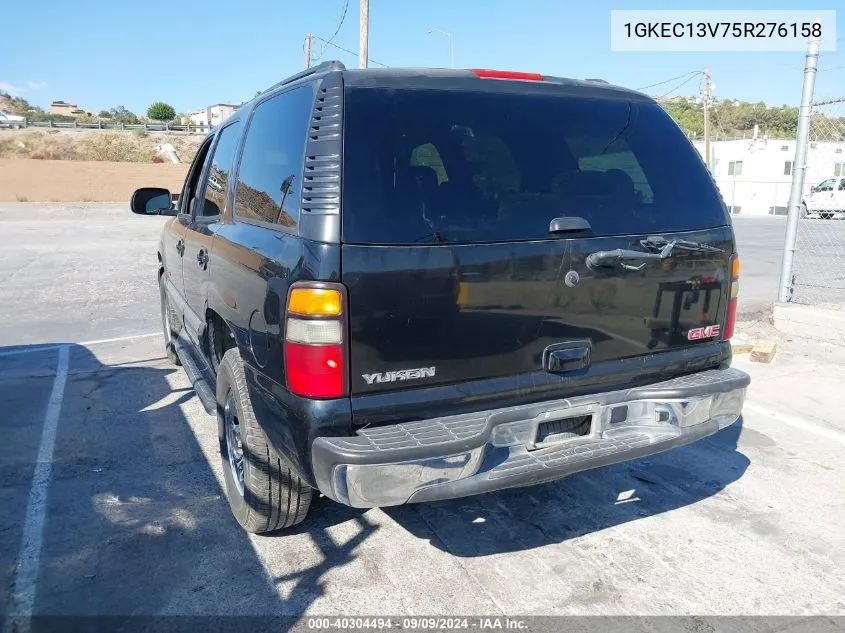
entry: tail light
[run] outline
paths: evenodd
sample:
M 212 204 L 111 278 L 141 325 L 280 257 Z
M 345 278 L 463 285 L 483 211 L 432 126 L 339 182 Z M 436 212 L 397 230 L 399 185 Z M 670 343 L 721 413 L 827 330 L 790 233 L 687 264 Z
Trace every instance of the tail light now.
M 730 298 L 728 305 L 727 319 L 723 339 L 728 340 L 733 336 L 735 327 L 737 307 L 737 302 L 739 291 L 739 276 L 740 264 L 738 256 L 735 253 L 731 258 L 731 277 L 729 286 Z
M 344 287 L 338 284 L 318 283 L 295 283 L 288 292 L 284 340 L 285 372 L 288 388 L 294 394 L 314 398 L 336 398 L 347 394 L 347 371 L 345 298 Z

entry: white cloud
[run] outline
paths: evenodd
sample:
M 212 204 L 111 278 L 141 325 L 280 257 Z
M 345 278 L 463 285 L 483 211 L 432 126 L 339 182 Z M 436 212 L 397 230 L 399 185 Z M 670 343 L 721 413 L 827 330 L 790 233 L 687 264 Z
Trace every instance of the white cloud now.
M 13 96 L 18 96 L 23 93 L 41 89 L 47 86 L 46 82 L 36 81 L 38 82 L 28 81 L 24 86 L 17 86 L 4 82 L 0 81 L 0 91 L 4 91 Z

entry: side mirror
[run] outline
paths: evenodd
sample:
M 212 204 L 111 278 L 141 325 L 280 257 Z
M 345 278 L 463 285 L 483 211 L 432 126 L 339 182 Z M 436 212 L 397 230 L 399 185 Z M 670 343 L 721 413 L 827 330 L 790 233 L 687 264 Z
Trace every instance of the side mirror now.
M 818 187 L 816 186 L 811 186 L 810 189 L 810 194 L 815 193 L 818 191 Z
M 133 194 L 130 203 L 131 211 L 136 214 L 147 215 L 176 215 L 171 194 L 168 189 L 149 187 L 145 187 L 136 190 Z

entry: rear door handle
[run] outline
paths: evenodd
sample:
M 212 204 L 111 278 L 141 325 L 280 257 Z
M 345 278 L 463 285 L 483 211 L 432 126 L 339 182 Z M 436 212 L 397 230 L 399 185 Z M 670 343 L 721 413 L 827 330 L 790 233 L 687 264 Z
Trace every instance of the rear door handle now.
M 180 257 L 184 255 L 185 245 L 184 246 L 184 241 L 180 239 L 177 243 L 176 245 L 176 249 L 180 256 Z
M 583 369 L 591 364 L 591 342 L 586 340 L 580 341 L 571 341 L 563 343 L 550 345 L 544 351 L 544 368 L 550 372 L 564 372 Z
M 197 261 L 200 266 L 204 268 L 208 262 L 208 252 L 204 249 L 200 249 L 197 254 Z

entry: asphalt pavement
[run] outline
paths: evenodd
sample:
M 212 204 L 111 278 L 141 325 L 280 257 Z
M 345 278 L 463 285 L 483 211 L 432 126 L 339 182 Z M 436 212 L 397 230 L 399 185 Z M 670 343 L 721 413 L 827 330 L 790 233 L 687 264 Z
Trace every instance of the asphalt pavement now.
M 0 324 L 0 475 L 0 614 L 92 615 L 441 614 L 513 615 L 517 614 L 638 615 L 694 614 L 845 615 L 845 536 L 843 532 L 845 481 L 838 473 L 845 454 L 845 436 L 835 414 L 837 403 L 821 391 L 805 397 L 812 416 L 798 409 L 779 417 L 790 401 L 777 379 L 812 393 L 815 378 L 811 358 L 842 360 L 834 352 L 798 351 L 752 385 L 743 419 L 709 439 L 650 458 L 582 473 L 551 484 L 454 501 L 363 511 L 318 498 L 307 521 L 288 534 L 261 537 L 244 534 L 232 518 L 224 495 L 215 419 L 204 412 L 182 371 L 163 359 L 153 257 L 162 218 L 132 217 L 124 207 L 29 205 L 0 206 L 5 238 L 0 258 L 0 293 L 5 317 Z M 776 280 L 781 219 L 741 220 L 735 224 L 742 254 L 743 297 L 763 303 Z M 792 375 L 793 361 L 804 358 L 799 378 Z
M 738 310 L 740 316 L 756 315 L 769 307 L 777 300 L 786 228 L 786 218 L 781 216 L 751 217 L 733 216 L 733 222 L 741 267 L 740 296 Z M 830 226 L 845 233 L 845 223 L 831 222 Z M 808 222 L 819 222 L 813 219 Z

